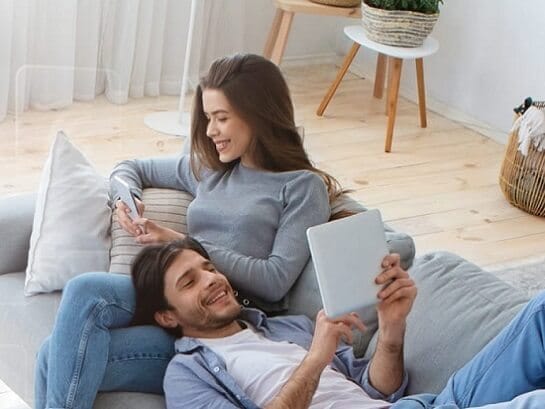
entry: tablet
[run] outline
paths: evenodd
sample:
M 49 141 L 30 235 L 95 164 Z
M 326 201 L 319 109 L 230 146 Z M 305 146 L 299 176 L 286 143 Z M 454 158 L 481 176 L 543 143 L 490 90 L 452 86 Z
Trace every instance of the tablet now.
M 381 216 L 379 210 L 373 209 L 341 219 L 312 227 L 307 230 L 307 236 L 325 313 L 329 317 L 334 318 L 347 313 L 357 312 L 364 323 L 376 317 L 375 305 L 378 301 L 377 294 L 381 286 L 374 283 L 376 277 L 382 270 L 382 262 L 385 256 L 389 254 Z

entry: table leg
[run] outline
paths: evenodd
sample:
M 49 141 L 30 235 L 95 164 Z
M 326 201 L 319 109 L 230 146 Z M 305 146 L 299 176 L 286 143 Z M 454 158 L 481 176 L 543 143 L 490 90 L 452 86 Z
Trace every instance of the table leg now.
M 278 34 L 283 13 L 283 10 L 277 8 L 275 16 L 273 22 L 270 29 L 264 49 L 263 54 L 265 58 L 270 59 L 272 54 L 273 49 L 276 43 L 278 38 Z
M 278 65 L 280 64 L 286 45 L 294 15 L 294 13 L 292 12 L 283 11 L 279 26 L 277 39 L 275 44 L 272 50 L 271 57 L 271 61 Z
M 425 93 L 425 87 L 423 65 L 423 59 L 419 57 L 416 61 L 417 82 L 418 88 L 418 98 L 419 106 L 420 124 L 421 128 L 427 128 L 426 98 Z
M 387 65 L 387 59 L 386 55 L 379 53 L 377 57 L 376 71 L 375 73 L 374 94 L 374 98 L 382 99 L 385 82 L 385 73 Z
M 337 74 L 337 77 L 331 85 L 326 94 L 321 102 L 319 107 L 316 113 L 318 116 L 322 116 L 330 101 L 335 93 L 343 78 L 361 46 L 359 43 L 354 42 L 351 48 L 345 58 L 342 65 Z
M 393 66 L 392 57 L 387 57 L 386 60 L 386 68 L 385 68 L 387 72 L 387 95 L 390 95 L 391 85 L 392 72 Z M 385 104 L 385 115 L 389 117 L 389 101 L 388 96 L 387 96 Z
M 392 144 L 395 121 L 399 91 L 401 73 L 403 60 L 399 58 L 390 58 L 390 65 L 392 65 L 392 71 L 390 80 L 389 78 L 390 84 L 388 94 L 388 122 L 385 145 L 385 152 L 390 152 Z

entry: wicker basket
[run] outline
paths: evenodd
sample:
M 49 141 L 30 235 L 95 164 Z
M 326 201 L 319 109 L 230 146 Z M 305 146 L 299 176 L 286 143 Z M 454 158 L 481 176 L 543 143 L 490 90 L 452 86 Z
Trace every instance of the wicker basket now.
M 330 6 L 343 7 L 356 7 L 360 5 L 360 0 L 311 0 L 312 2 Z
M 509 139 L 499 178 L 499 184 L 504 194 L 511 204 L 531 214 L 539 216 L 545 216 L 545 151 L 540 152 L 531 144 L 527 157 L 518 151 L 518 137 L 517 133 L 511 133 Z M 533 105 L 540 109 L 545 110 L 545 101 L 543 102 L 534 102 Z
M 365 0 L 362 0 L 362 24 L 369 39 L 382 44 L 401 47 L 418 47 L 422 45 L 425 39 L 432 31 L 440 13 L 430 14 L 399 10 L 386 10 L 373 7 L 366 4 Z

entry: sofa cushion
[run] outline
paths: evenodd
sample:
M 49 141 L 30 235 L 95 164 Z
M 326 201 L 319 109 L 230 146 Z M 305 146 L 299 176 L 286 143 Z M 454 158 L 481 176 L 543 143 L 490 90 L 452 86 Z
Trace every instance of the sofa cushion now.
M 152 221 L 181 233 L 187 233 L 187 226 L 186 219 L 187 209 L 193 198 L 191 195 L 183 191 L 168 189 L 147 188 L 143 190 L 143 195 L 142 200 L 145 205 L 143 217 L 147 218 Z M 118 222 L 115 210 L 112 214 L 111 232 L 112 242 L 110 253 L 111 258 L 109 271 L 119 273 L 130 274 L 131 263 L 143 246 L 135 242 L 134 237 L 121 228 Z
M 114 392 L 112 393 L 100 393 L 94 403 L 93 409 L 135 409 L 139 408 L 146 409 L 165 409 L 166 405 L 165 404 L 164 396 L 160 395 L 126 392 Z
M 109 233 L 111 211 L 109 206 L 108 185 L 106 179 L 96 172 L 94 168 L 77 148 L 71 144 L 61 130 L 55 138 L 43 171 L 38 193 L 34 217 L 26 275 L 25 294 L 30 295 L 62 289 L 69 279 L 79 274 L 90 271 L 105 271 L 109 264 L 110 237 Z
M 25 278 L 25 272 L 11 273 L 0 276 L 0 378 L 23 399 L 28 402 L 32 402 L 35 359 L 36 355 L 43 340 L 50 334 L 60 300 L 60 292 L 45 294 L 35 297 L 25 297 L 23 293 Z
M 418 294 L 408 320 L 405 347 L 405 361 L 409 376 L 408 394 L 423 393 L 437 393 L 444 387 L 451 374 L 460 368 L 474 356 L 496 335 L 504 328 L 529 299 L 525 294 L 457 255 L 445 252 L 435 252 L 416 258 L 413 266 L 409 271 L 418 288 Z M 365 355 L 370 359 L 376 344 L 376 333 Z
M 32 230 L 32 224 L 36 200 L 36 193 L 0 197 L 0 231 L 4 237 L 0 242 L 0 274 L 10 273 L 16 271 L 23 271 L 27 264 L 27 259 L 29 248 L 29 243 Z
M 51 332 L 54 322 L 55 314 L 60 302 L 61 293 L 57 292 L 46 294 L 42 294 L 36 297 L 24 297 L 23 292 L 25 277 L 24 272 L 6 274 L 0 277 L 0 377 L 15 393 L 32 406 L 34 391 L 34 379 L 35 357 L 43 341 Z M 128 408 L 165 409 L 164 396 L 137 393 L 99 393 L 93 409 L 117 409 Z

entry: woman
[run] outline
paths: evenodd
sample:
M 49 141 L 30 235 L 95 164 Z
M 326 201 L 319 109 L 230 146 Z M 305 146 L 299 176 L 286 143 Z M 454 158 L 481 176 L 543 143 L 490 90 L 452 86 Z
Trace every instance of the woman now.
M 195 197 L 187 212 L 188 232 L 204 245 L 216 267 L 228 277 L 248 305 L 247 299 L 272 314 L 286 309 L 288 301 L 286 295 L 310 258 L 305 236 L 307 228 L 330 220 L 330 202 L 342 193 L 338 181 L 311 165 L 295 126 L 292 102 L 284 79 L 276 66 L 262 57 L 254 55 L 236 55 L 216 60 L 196 90 L 192 120 L 191 156 L 129 161 L 122 162 L 112 173 L 128 181 L 136 195 L 141 197 L 141 188 L 150 186 L 186 190 Z M 129 326 L 134 313 L 134 290 L 129 276 L 91 272 L 71 280 L 65 288 L 53 333 L 43 345 L 38 357 L 35 400 L 37 408 L 91 408 L 98 390 L 120 390 L 162 393 L 162 380 L 165 368 L 173 354 L 173 339 L 166 332 L 151 326 Z M 116 210 L 122 227 L 143 244 L 170 241 L 183 235 L 141 218 L 129 220 L 126 204 L 116 201 Z M 138 207 L 143 211 L 143 204 L 138 201 Z

